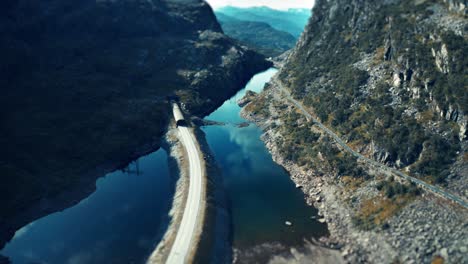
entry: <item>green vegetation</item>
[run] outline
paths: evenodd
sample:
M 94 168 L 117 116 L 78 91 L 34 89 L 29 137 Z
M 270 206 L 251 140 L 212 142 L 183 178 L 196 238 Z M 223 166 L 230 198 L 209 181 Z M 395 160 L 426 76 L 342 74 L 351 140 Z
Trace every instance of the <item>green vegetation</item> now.
M 392 198 L 397 195 L 401 195 L 410 194 L 416 196 L 420 194 L 420 190 L 414 183 L 404 184 L 401 183 L 397 181 L 396 182 L 393 176 L 387 180 L 383 180 L 379 182 L 376 186 L 377 189 L 383 193 L 384 193 L 387 198 Z
M 393 216 L 407 204 L 420 194 L 420 189 L 414 184 L 402 183 L 395 181 L 393 177 L 391 177 L 387 180 L 383 180 L 377 183 L 376 187 L 380 192 L 379 196 L 363 201 L 360 206 L 360 209 L 352 219 L 354 225 L 363 230 L 370 230 L 377 227 L 388 228 L 387 219 Z
M 362 202 L 358 213 L 352 217 L 352 221 L 353 225 L 362 230 L 371 230 L 380 227 L 384 229 L 388 227 L 387 220 L 391 217 L 395 215 L 406 205 L 415 198 L 410 194 L 404 194 L 402 195 L 395 195 L 390 198 L 380 196 L 369 199 Z
M 452 139 L 452 141 L 448 141 L 438 135 L 432 135 L 428 140 L 424 142 L 425 151 L 419 161 L 415 165 L 412 169 L 417 173 L 424 175 L 430 175 L 429 179 L 434 182 L 439 183 L 443 183 L 445 179 L 449 174 L 449 165 L 454 162 L 457 154 L 456 153 L 459 149 L 459 144 L 458 139 Z
M 314 107 L 315 110 L 319 118 L 324 122 L 330 121 L 333 126 L 343 123 L 348 119 L 352 112 L 351 105 L 353 101 L 353 98 L 360 96 L 360 86 L 366 83 L 368 76 L 367 72 L 350 67 L 338 67 L 330 72 L 330 76 L 337 76 L 333 80 L 332 87 L 334 88 L 332 93 L 328 91 L 320 92 L 320 97 L 310 93 L 304 97 L 304 104 Z M 296 91 L 296 97 L 299 92 Z
M 246 110 L 254 114 L 262 117 L 265 118 L 269 116 L 268 105 L 265 98 L 261 96 L 259 96 L 255 98 L 254 102 L 250 103 L 246 106 Z
M 387 158 L 382 161 L 390 165 L 407 166 L 411 165 L 411 174 L 431 182 L 443 183 L 460 147 L 457 126 L 454 121 L 442 119 L 438 113 L 434 113 L 428 102 L 431 94 L 444 113 L 450 108 L 467 112 L 468 100 L 467 85 L 468 71 L 468 46 L 465 39 L 450 32 L 442 32 L 432 27 L 428 32 L 414 27 L 431 14 L 429 8 L 436 1 L 424 1 L 416 6 L 412 0 L 379 6 L 377 11 L 366 14 L 367 19 L 355 21 L 355 13 L 364 10 L 369 3 L 363 2 L 352 11 L 343 6 L 338 7 L 332 21 L 328 17 L 331 3 L 318 10 L 308 26 L 308 38 L 280 73 L 280 79 L 289 86 L 294 97 L 303 101 L 305 105 L 314 110 L 319 119 L 355 146 L 374 143 L 378 151 L 375 156 Z M 361 54 L 375 54 L 370 64 L 374 67 L 381 67 L 382 81 L 373 87 L 368 86 L 368 73 L 356 68 L 355 63 L 362 59 Z M 440 52 L 444 43 L 449 55 L 448 73 L 442 73 L 436 66 L 432 51 Z M 390 87 L 394 74 L 398 74 L 403 83 L 399 87 Z M 419 88 L 419 98 L 413 98 L 407 88 Z M 440 41 L 431 39 L 430 34 L 440 35 Z M 421 119 L 415 116 L 413 109 L 421 113 Z M 430 128 L 435 121 L 437 129 Z
M 316 164 L 323 163 L 322 165 L 326 163 L 329 168 L 336 173 L 337 176 L 347 176 L 355 178 L 368 178 L 367 174 L 359 165 L 355 157 L 347 153 L 342 152 L 334 146 L 328 136 L 323 136 L 319 133 L 313 131 L 313 125 L 311 128 L 310 123 L 306 122 L 298 126 L 298 120 L 305 120 L 300 113 L 290 112 L 283 119 L 284 124 L 281 128 L 283 131 L 282 135 L 287 135 L 278 144 L 287 159 L 295 162 L 301 166 L 306 166 L 309 168 L 317 168 Z M 319 154 L 320 156 L 325 162 L 320 161 Z
M 306 165 L 308 166 L 312 166 L 312 160 L 316 157 L 318 152 L 314 144 L 320 137 L 320 134 L 312 132 L 310 127 L 308 124 L 298 125 L 298 120 L 303 117 L 299 113 L 293 112 L 289 112 L 285 118 L 283 118 L 284 123 L 281 129 L 289 132 L 283 135 L 287 135 L 282 141 L 278 142 L 281 148 L 284 153 L 286 158 L 297 163 L 302 166 Z

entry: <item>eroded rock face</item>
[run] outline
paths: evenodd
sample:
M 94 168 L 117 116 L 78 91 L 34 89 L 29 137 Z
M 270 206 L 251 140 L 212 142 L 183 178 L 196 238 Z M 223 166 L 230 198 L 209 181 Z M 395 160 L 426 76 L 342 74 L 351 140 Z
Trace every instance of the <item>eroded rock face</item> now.
M 465 146 L 467 125 L 466 69 L 468 49 L 466 40 L 467 18 L 462 15 L 466 12 L 463 1 L 442 1 L 318 1 L 311 22 L 279 75 L 282 81 L 292 88 L 293 94 L 315 109 L 322 121 L 328 122 L 351 140 L 360 140 L 367 144 L 374 142 L 379 152 L 371 154 L 391 165 L 398 163 L 404 168 L 422 160 L 427 165 L 429 152 L 451 157 L 445 161 L 444 170 L 458 157 L 454 154 Z M 428 142 L 432 145 L 452 146 L 452 151 L 445 148 L 431 147 L 423 154 L 423 144 Z M 419 165 L 415 170 L 424 175 L 430 173 Z M 400 146 L 397 142 L 409 142 Z
M 189 112 L 202 116 L 211 111 L 241 88 L 254 73 L 270 67 L 263 57 L 236 44 L 224 35 L 209 5 L 202 0 L 94 0 L 72 1 L 49 0 L 45 1 L 11 0 L 0 3 L 0 70 L 2 93 L 0 100 L 0 143 L 3 149 L 0 155 L 0 173 L 2 181 L 0 189 L 0 248 L 16 229 L 36 218 L 75 203 L 93 191 L 95 178 L 122 166 L 138 156 L 156 150 L 171 114 L 164 98 L 169 95 L 178 94 Z
M 412 263 L 438 261 L 463 262 L 466 254 L 464 242 L 467 211 L 429 193 L 416 189 L 408 191 L 411 185 L 405 180 L 394 178 L 377 168 L 348 156 L 350 152 L 340 150 L 322 126 L 303 122 L 296 106 L 284 98 L 283 88 L 289 88 L 293 96 L 325 126 L 337 133 L 349 147 L 374 160 L 435 185 L 464 199 L 468 185 L 466 151 L 466 113 L 468 104 L 466 95 L 468 47 L 466 37 L 468 23 L 462 1 L 405 1 L 401 0 L 373 1 L 317 0 L 313 11 L 314 15 L 297 45 L 271 84 L 271 89 L 265 89 L 256 99 L 267 112 L 252 111 L 247 104 L 243 111 L 245 117 L 257 122 L 264 130 L 262 137 L 277 163 L 284 165 L 297 185 L 301 185 L 308 201 L 315 204 L 327 222 L 332 238 L 342 244 L 341 251 L 347 263 L 390 263 L 396 261 Z M 406 190 L 395 196 L 393 186 L 398 186 Z M 386 211 L 390 207 L 396 208 L 393 212 Z
M 460 0 L 444 0 L 444 3 L 448 4 L 449 10 L 450 10 L 457 13 L 465 15 L 467 14 L 466 5 L 466 1 Z

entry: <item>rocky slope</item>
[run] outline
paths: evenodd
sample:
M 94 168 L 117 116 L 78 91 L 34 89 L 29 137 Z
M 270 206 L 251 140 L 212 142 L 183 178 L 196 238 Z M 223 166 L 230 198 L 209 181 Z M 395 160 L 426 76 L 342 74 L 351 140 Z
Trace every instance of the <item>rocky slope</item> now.
M 319 118 L 332 126 L 349 140 L 361 146 L 368 146 L 369 155 L 385 163 L 409 170 L 430 181 L 443 182 L 450 173 L 448 166 L 456 160 L 458 153 L 462 152 L 467 133 L 467 118 L 465 114 L 468 105 L 467 82 L 468 49 L 466 43 L 466 16 L 457 1 L 387 1 L 376 3 L 362 2 L 341 3 L 337 1 L 318 4 L 316 12 L 303 37 L 281 73 L 279 78 L 291 87 L 293 94 L 314 109 Z
M 366 156 L 447 190 L 467 200 L 468 172 L 466 132 L 467 122 L 467 33 L 468 24 L 464 1 L 340 1 L 318 0 L 313 11 L 314 15 L 296 47 L 289 56 L 276 78 L 287 87 L 298 100 L 323 123 L 338 134 L 350 147 Z M 358 160 L 340 149 L 321 128 L 308 122 L 282 95 L 275 81 L 250 104 L 245 105 L 244 115 L 260 124 L 266 130 L 263 138 L 277 162 L 287 169 L 296 183 L 302 186 L 309 202 L 314 203 L 327 220 L 331 235 L 328 244 L 339 246 L 347 262 L 392 263 L 396 262 L 413 263 L 466 263 L 467 210 L 423 191 L 415 186 Z
M 326 221 L 331 236 L 321 241 L 326 246 L 340 249 L 341 255 L 346 263 L 392 263 L 400 261 L 406 263 L 429 263 L 433 260 L 445 260 L 449 263 L 463 262 L 466 251 L 465 242 L 468 211 L 428 193 L 424 193 L 411 184 L 389 176 L 384 172 L 352 159 L 338 148 L 331 139 L 316 126 L 308 125 L 304 117 L 297 114 L 297 108 L 286 100 L 273 83 L 245 107 L 242 114 L 246 118 L 253 121 L 263 128 L 264 132 L 262 139 L 272 154 L 274 161 L 283 166 L 290 174 L 292 179 L 303 191 L 309 204 L 318 208 L 320 216 Z M 316 154 L 298 158 L 288 153 L 285 144 L 299 151 L 298 144 L 302 145 L 308 152 Z M 312 252 L 288 261 L 302 263 L 300 259 L 318 260 L 313 249 Z M 325 256 L 322 263 L 330 263 Z M 307 138 L 303 140 L 301 133 Z M 394 193 L 389 196 L 389 190 Z
M 260 55 L 236 44 L 224 35 L 210 7 L 203 0 L 126 0 L 40 1 L 3 1 L 0 5 L 0 55 L 2 59 L 0 66 L 0 85 L 3 89 L 0 99 L 0 172 L 2 184 L 0 188 L 0 248 L 14 233 L 16 229 L 37 218 L 76 203 L 94 190 L 95 179 L 126 164 L 134 158 L 157 149 L 171 112 L 165 100 L 167 95 L 178 95 L 189 113 L 204 116 L 233 94 L 255 73 L 270 66 Z

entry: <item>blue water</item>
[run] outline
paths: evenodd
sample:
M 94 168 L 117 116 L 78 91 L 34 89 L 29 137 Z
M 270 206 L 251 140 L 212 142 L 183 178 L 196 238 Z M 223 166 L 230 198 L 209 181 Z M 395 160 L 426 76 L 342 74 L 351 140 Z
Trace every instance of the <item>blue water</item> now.
M 107 175 L 96 182 L 97 190 L 90 196 L 76 205 L 63 211 L 49 215 L 30 224 L 17 231 L 14 238 L 0 253 L 10 258 L 13 264 L 40 263 L 75 264 L 98 263 L 142 263 L 154 248 L 161 238 L 167 226 L 167 216 L 172 200 L 174 184 L 169 175 L 167 163 L 167 156 L 163 149 L 146 156 L 129 166 L 130 173 L 119 171 Z M 138 167 L 139 173 L 135 173 Z
M 319 237 L 327 233 L 326 226 L 310 218 L 317 215 L 317 210 L 306 205 L 302 191 L 297 189 L 287 173 L 282 167 L 274 163 L 271 156 L 260 139 L 262 131 L 253 124 L 247 127 L 241 128 L 236 125 L 248 121 L 240 117 L 241 108 L 237 105 L 236 101 L 245 95 L 246 90 L 260 92 L 264 86 L 277 71 L 276 69 L 271 69 L 265 72 L 257 74 L 247 85 L 247 86 L 205 119 L 223 122 L 227 124 L 222 126 L 210 126 L 203 128 L 209 145 L 222 170 L 225 185 L 231 204 L 233 226 L 234 246 L 242 248 L 268 242 L 279 242 L 289 245 L 301 245 L 304 238 Z M 293 225 L 289 227 L 285 225 L 285 221 L 290 221 Z
M 129 172 L 118 171 L 101 178 L 96 182 L 97 190 L 77 205 L 37 220 L 17 231 L 15 237 L 1 250 L 0 254 L 9 257 L 13 264 L 29 264 L 33 263 L 64 264 L 109 263 L 115 264 L 143 263 L 162 237 L 167 227 L 167 215 L 171 204 L 174 191 L 174 180 L 170 177 L 167 164 L 167 156 L 163 149 L 137 160 L 129 166 Z M 255 76 L 245 88 L 210 115 L 207 119 L 226 122 L 225 126 L 211 126 L 203 128 L 206 134 L 208 143 L 214 154 L 222 170 L 226 190 L 230 200 L 233 224 L 234 246 L 242 248 L 266 242 L 281 242 L 288 245 L 302 244 L 304 238 L 318 237 L 326 233 L 326 227 L 310 218 L 316 215 L 315 209 L 306 205 L 301 191 L 296 189 L 285 170 L 273 162 L 271 157 L 260 138 L 261 130 L 253 124 L 241 129 L 235 125 L 247 121 L 239 116 L 240 108 L 235 102 L 244 96 L 246 90 L 260 91 L 276 70 L 272 69 Z M 285 220 L 294 223 L 291 227 L 284 226 Z

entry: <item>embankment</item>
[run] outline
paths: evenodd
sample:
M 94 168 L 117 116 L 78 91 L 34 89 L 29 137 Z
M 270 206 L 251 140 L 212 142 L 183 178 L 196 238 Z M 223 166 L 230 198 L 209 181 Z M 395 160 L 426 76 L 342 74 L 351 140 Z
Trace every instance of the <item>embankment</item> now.
M 187 260 L 190 263 L 231 263 L 231 250 L 230 219 L 227 201 L 223 188 L 222 179 L 218 168 L 211 154 L 206 141 L 204 133 L 197 127 L 193 127 L 191 130 L 197 141 L 196 146 L 202 158 L 201 163 L 203 174 L 202 185 L 202 200 L 199 215 L 198 224 L 191 250 Z M 148 259 L 148 263 L 163 263 L 165 262 L 173 244 L 185 209 L 185 204 L 187 199 L 189 184 L 189 167 L 187 154 L 180 140 L 177 135 L 177 129 L 173 127 L 168 131 L 166 138 L 166 144 L 169 154 L 170 152 L 169 162 L 172 169 L 171 173 L 177 182 L 172 208 L 168 216 L 171 218 L 169 226 L 162 240 Z

